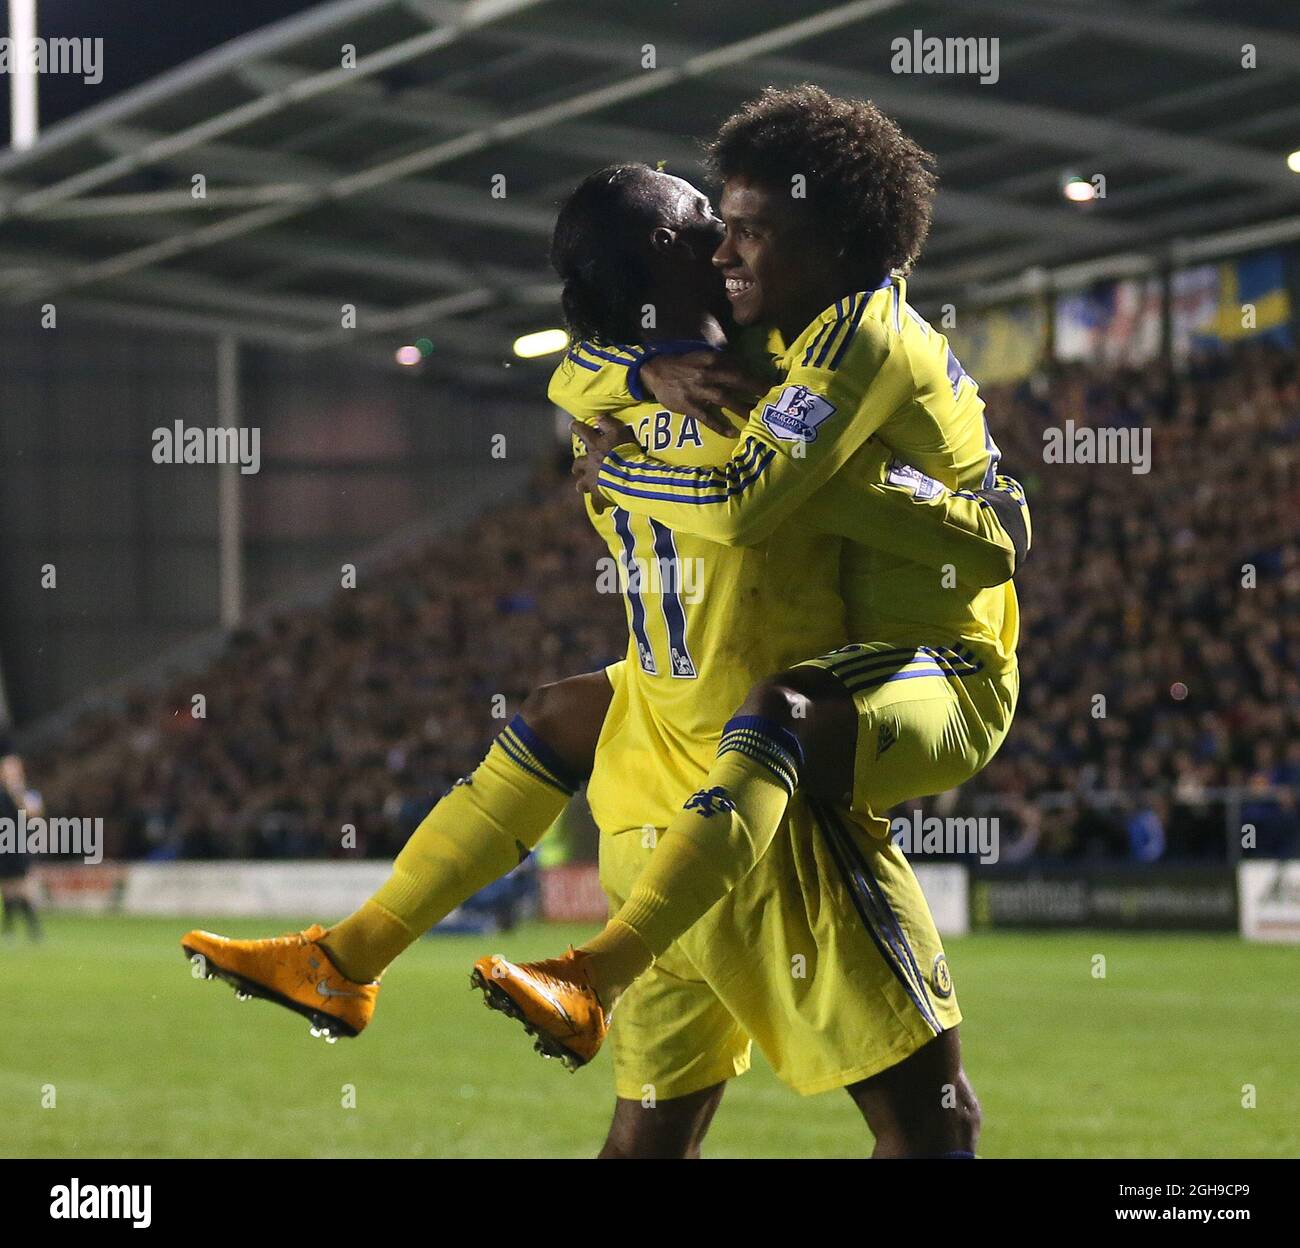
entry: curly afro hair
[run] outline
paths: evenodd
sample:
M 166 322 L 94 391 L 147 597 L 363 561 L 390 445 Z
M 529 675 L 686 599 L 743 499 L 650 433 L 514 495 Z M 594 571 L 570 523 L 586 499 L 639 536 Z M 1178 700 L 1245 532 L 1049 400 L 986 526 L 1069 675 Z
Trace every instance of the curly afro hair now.
M 713 169 L 723 179 L 741 175 L 771 188 L 789 188 L 795 175 L 805 176 L 807 201 L 824 236 L 840 251 L 858 289 L 874 287 L 892 271 L 908 272 L 918 257 L 929 232 L 936 182 L 933 157 L 905 134 L 871 102 L 833 97 L 815 85 L 807 84 L 784 90 L 769 88 L 724 121 L 708 150 Z

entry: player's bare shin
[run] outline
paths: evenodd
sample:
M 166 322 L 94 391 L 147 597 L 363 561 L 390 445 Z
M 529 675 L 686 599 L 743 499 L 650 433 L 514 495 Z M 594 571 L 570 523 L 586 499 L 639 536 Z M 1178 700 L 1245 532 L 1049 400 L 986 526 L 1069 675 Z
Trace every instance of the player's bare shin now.
M 953 1026 L 900 1063 L 846 1089 L 862 1113 L 875 1137 L 874 1157 L 957 1157 L 974 1155 L 982 1123 L 982 1110 L 961 1064 L 959 1029 Z

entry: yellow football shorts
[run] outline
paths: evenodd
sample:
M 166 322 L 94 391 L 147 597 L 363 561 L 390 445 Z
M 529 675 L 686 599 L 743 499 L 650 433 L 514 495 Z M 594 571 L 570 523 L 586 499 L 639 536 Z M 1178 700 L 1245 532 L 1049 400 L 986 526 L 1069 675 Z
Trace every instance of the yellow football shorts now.
M 887 1069 L 960 1020 L 951 974 L 925 898 L 903 852 L 887 838 L 888 822 L 879 816 L 898 802 L 945 790 L 968 779 L 986 763 L 1007 733 L 1019 689 L 1016 669 L 988 673 L 970 652 L 874 643 L 846 648 L 809 662 L 834 670 L 852 691 L 860 714 L 852 813 L 795 796 L 784 827 L 756 868 L 677 942 L 620 998 L 612 1029 L 617 1096 L 637 1100 L 683 1096 L 744 1072 L 755 1040 L 783 1082 L 805 1095 L 845 1086 Z M 637 824 L 636 810 L 674 808 L 704 779 L 712 756 L 702 749 L 654 766 L 656 730 L 639 731 L 640 716 L 626 711 L 625 664 L 609 667 L 615 708 L 597 749 L 592 806 L 600 828 L 600 879 L 614 913 L 623 903 L 652 851 L 659 828 Z M 657 793 L 667 779 L 677 797 Z
M 944 792 L 969 780 L 989 762 L 1008 733 L 1018 697 L 1019 682 L 1017 665 L 995 665 L 959 643 L 951 646 L 885 643 L 853 644 L 797 666 L 815 666 L 834 673 L 852 694 L 858 713 L 852 808 L 864 817 L 880 816 L 902 802 Z M 883 836 L 889 825 L 877 822 L 872 826 Z
M 842 809 L 812 805 L 796 794 L 784 827 L 753 871 L 673 945 L 618 1001 L 612 1023 L 616 1094 L 629 1100 L 668 1099 L 700 1090 L 748 1070 L 754 1040 L 780 1078 L 799 1093 L 811 1094 L 849 1085 L 893 1066 L 961 1019 L 946 958 L 925 899 L 904 854 L 890 841 L 869 833 Z M 613 910 L 619 908 L 653 850 L 649 836 L 635 830 L 601 837 L 601 881 Z

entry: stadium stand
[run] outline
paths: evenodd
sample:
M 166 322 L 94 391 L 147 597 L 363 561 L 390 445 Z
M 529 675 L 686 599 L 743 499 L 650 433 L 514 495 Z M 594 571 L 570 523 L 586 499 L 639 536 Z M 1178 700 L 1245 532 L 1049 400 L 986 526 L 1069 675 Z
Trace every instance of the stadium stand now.
M 1260 851 L 1286 857 L 1300 849 L 1296 796 L 1300 780 L 1300 562 L 1294 542 L 1300 511 L 1300 376 L 1294 351 L 1257 345 L 1199 358 L 1181 375 L 1155 363 L 1115 374 L 1073 366 L 985 396 L 1008 470 L 1022 472 L 1035 512 L 1036 549 L 1020 580 L 1023 623 L 1021 704 L 1009 742 L 974 785 L 1005 812 L 1014 812 L 1025 839 L 1018 852 L 1043 857 L 1223 857 L 1226 826 L 1255 823 Z M 1057 465 L 1041 472 L 1044 430 L 1068 421 L 1095 427 L 1150 427 L 1153 472 L 1136 488 L 1130 465 Z
M 121 711 L 85 716 L 59 745 L 33 763 L 52 809 L 103 812 L 108 855 L 121 858 L 312 857 L 337 849 L 343 824 L 356 828 L 357 856 L 391 857 L 437 796 L 474 766 L 505 721 L 492 715 L 506 704 L 513 708 L 536 685 L 603 665 L 622 653 L 625 631 L 620 600 L 593 594 L 594 566 L 604 547 L 585 523 L 567 480 L 567 465 L 543 464 L 526 495 L 514 506 L 493 510 L 464 530 L 393 563 L 375 582 L 339 592 L 324 606 L 280 613 L 262 630 L 237 632 L 216 664 L 155 694 L 134 693 Z M 194 719 L 191 700 L 197 692 L 206 697 L 206 719 Z
M 1024 626 L 1021 709 L 1007 745 L 980 778 L 947 806 L 992 808 L 1015 828 L 1009 858 L 1223 859 L 1233 822 L 1257 826 L 1260 850 L 1282 857 L 1300 852 L 1300 561 L 1294 541 L 1300 510 L 1300 362 L 1293 350 L 1255 344 L 1197 358 L 1180 374 L 1155 363 L 1130 372 L 1060 365 L 1017 386 L 985 390 L 1005 469 L 1022 476 L 1034 507 L 1036 548 L 1020 579 Z M 391 856 L 437 795 L 472 767 L 504 720 L 492 715 L 494 694 L 513 706 L 537 684 L 600 666 L 623 651 L 622 601 L 593 594 L 595 562 L 604 550 L 586 525 L 559 461 L 541 465 L 525 498 L 391 566 L 374 582 L 338 592 L 326 606 L 282 613 L 263 630 L 238 632 L 214 666 L 157 694 L 135 693 L 120 712 L 89 715 L 58 745 L 32 759 L 51 810 L 104 812 L 109 854 L 120 858 L 309 857 L 326 854 L 344 823 L 356 826 L 359 855 Z M 1055 465 L 1043 472 L 1044 431 L 1072 420 L 1076 426 L 1150 428 L 1154 472 L 1135 490 L 1131 465 Z M 195 692 L 207 697 L 205 723 L 190 714 Z

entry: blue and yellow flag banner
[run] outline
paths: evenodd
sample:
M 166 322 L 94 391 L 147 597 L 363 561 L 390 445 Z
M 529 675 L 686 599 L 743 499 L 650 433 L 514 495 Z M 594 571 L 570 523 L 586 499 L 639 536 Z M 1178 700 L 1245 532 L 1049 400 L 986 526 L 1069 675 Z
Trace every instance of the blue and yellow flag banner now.
M 1291 298 L 1287 287 L 1286 255 L 1277 249 L 1254 253 L 1235 259 L 1176 272 L 1173 281 L 1172 334 L 1174 358 L 1182 360 L 1195 350 L 1263 336 L 1290 345 Z

